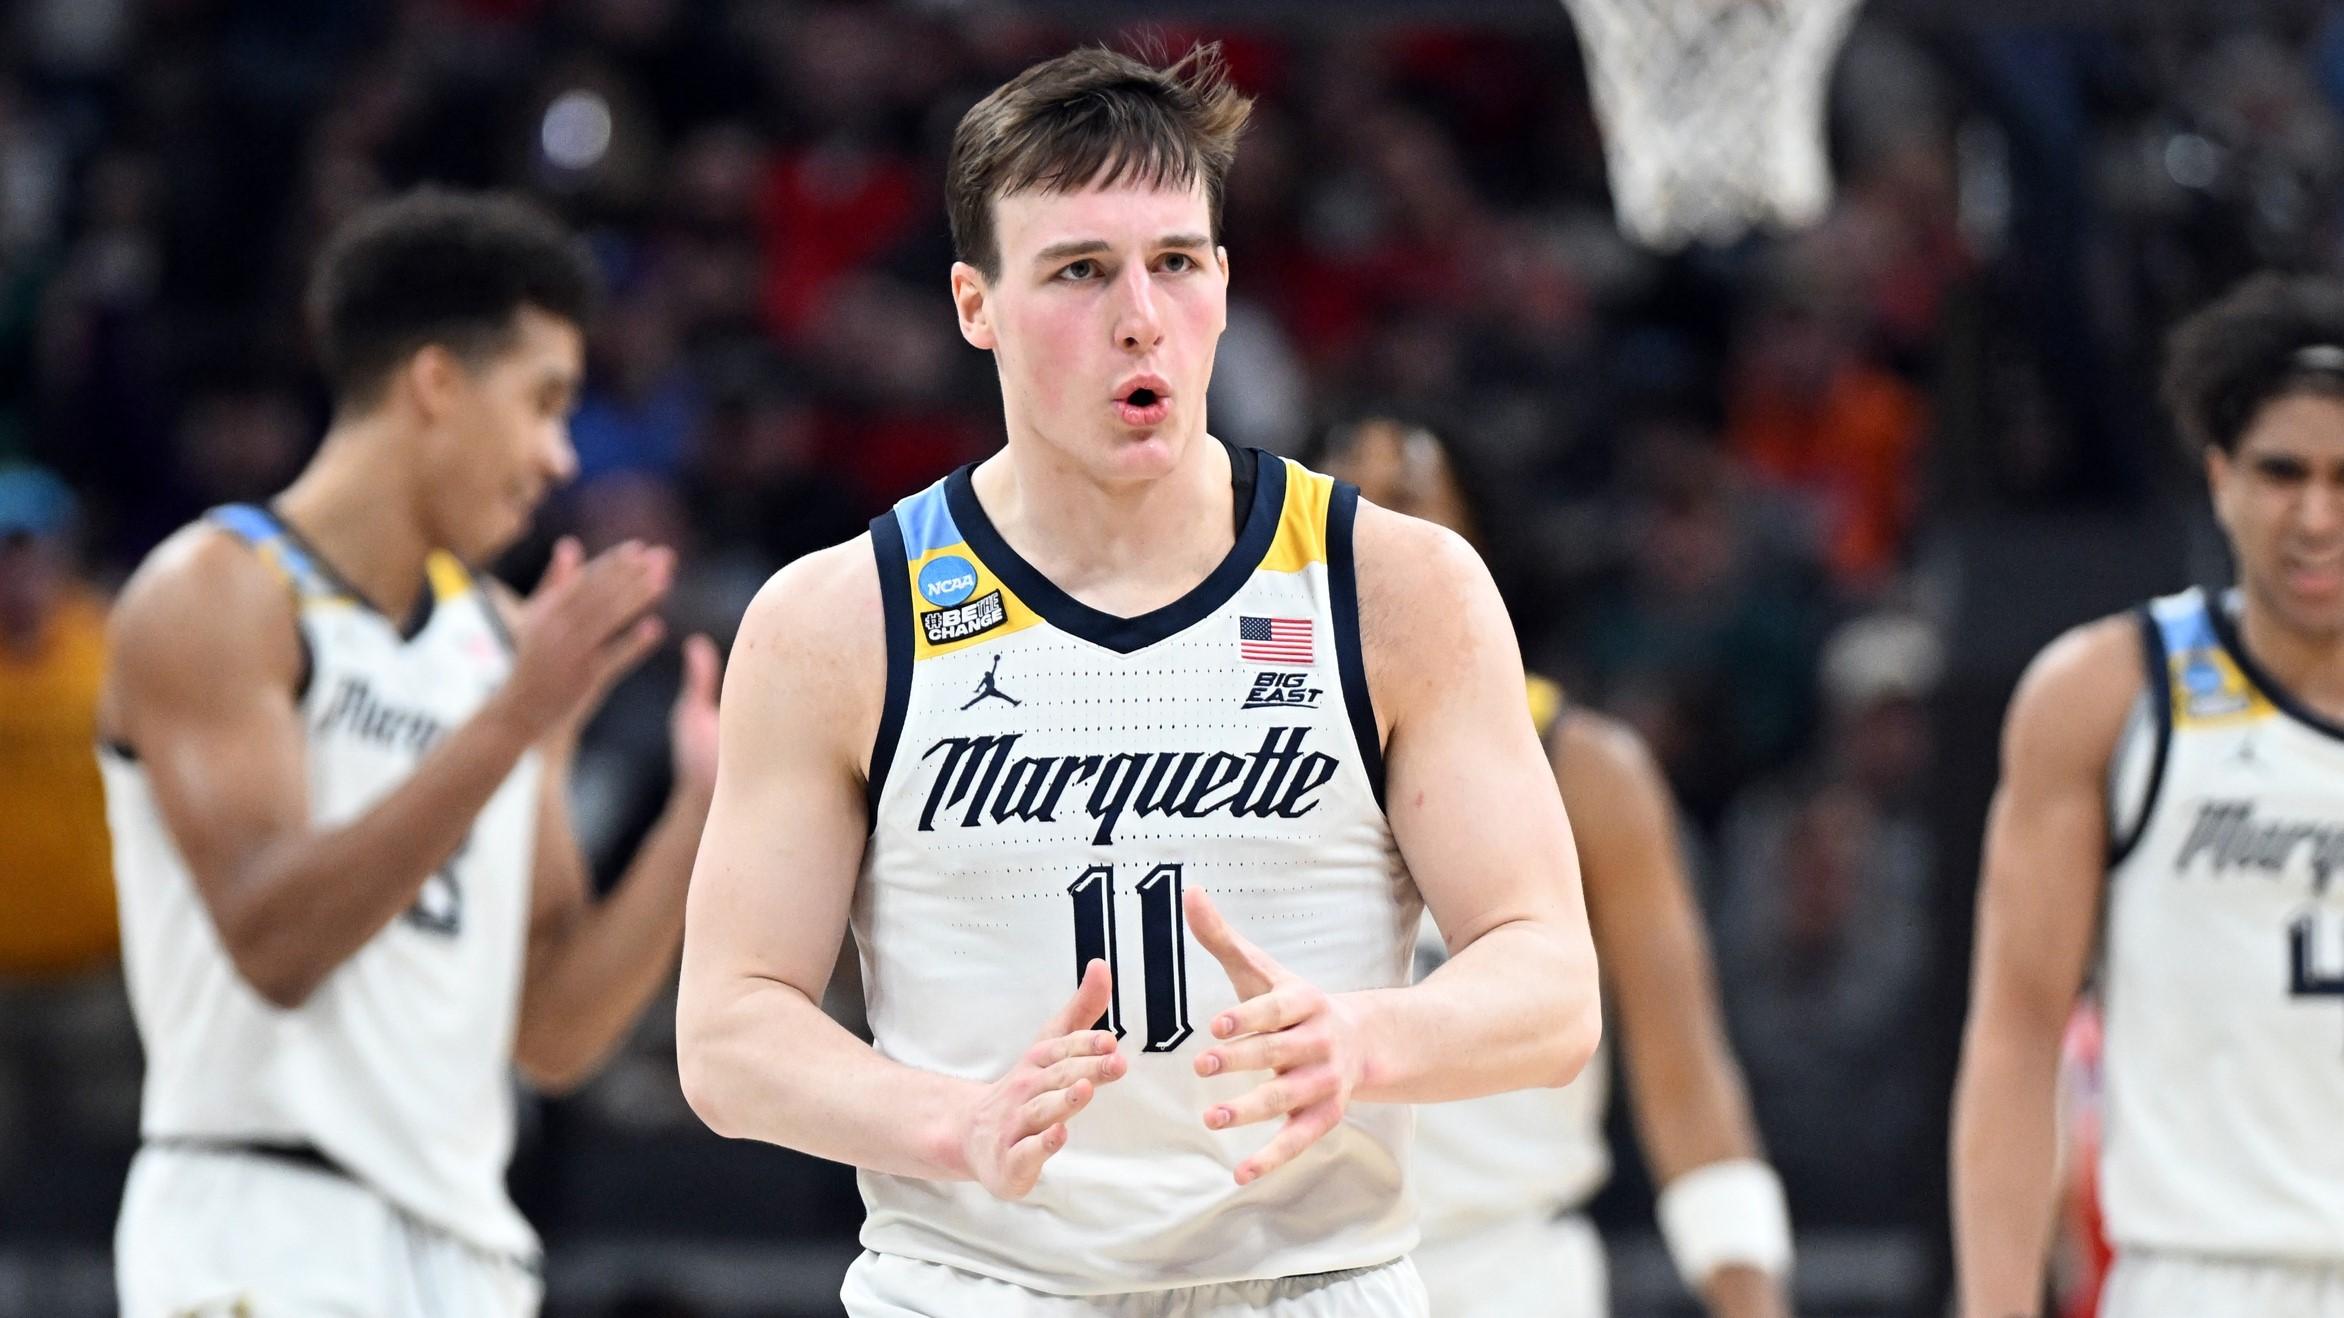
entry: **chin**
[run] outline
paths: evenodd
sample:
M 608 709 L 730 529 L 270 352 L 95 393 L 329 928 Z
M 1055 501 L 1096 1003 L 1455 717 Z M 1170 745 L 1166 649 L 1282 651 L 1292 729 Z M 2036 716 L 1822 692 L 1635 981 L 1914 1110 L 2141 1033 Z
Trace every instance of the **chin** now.
M 1127 430 L 1119 428 L 1106 444 L 1098 468 L 1103 476 L 1123 480 L 1147 480 L 1161 478 L 1175 469 L 1191 441 L 1178 435 L 1167 427 L 1148 430 Z

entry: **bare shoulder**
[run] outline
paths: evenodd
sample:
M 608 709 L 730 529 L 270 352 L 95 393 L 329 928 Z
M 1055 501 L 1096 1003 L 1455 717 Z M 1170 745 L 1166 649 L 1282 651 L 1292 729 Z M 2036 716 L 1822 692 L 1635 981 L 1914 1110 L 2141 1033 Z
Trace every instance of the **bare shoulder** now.
M 765 583 L 747 609 L 727 665 L 725 700 L 741 697 L 761 705 L 785 705 L 789 725 L 857 750 L 857 767 L 875 735 L 884 701 L 887 660 L 885 608 L 871 540 L 868 535 L 804 556 L 781 569 Z
M 1575 789 L 1616 800 L 1633 794 L 1665 797 L 1668 789 L 1661 769 L 1642 737 L 1624 721 L 1596 710 L 1574 706 L 1559 719 L 1549 736 L 1549 751 L 1568 804 Z
M 2132 708 L 2148 681 L 2138 622 L 2133 615 L 2121 613 L 2075 627 L 2053 640 L 2032 660 L 2011 699 L 2003 733 L 2004 768 L 2097 773 L 2104 772 Z
M 1453 531 L 1424 520 L 1385 509 L 1361 499 L 1354 531 L 1354 555 L 1362 646 L 1369 684 L 1379 719 L 1387 728 L 1410 706 L 1463 675 L 1501 666 L 1519 680 L 1519 652 L 1507 613 L 1486 565 L 1471 545 Z
M 123 586 L 108 620 L 108 668 L 101 701 L 101 723 L 106 735 L 135 741 L 139 722 L 159 705 L 211 699 L 227 683 L 281 684 L 288 694 L 299 679 L 303 663 L 293 596 L 284 577 L 235 535 L 200 522 L 181 529 L 152 551 Z

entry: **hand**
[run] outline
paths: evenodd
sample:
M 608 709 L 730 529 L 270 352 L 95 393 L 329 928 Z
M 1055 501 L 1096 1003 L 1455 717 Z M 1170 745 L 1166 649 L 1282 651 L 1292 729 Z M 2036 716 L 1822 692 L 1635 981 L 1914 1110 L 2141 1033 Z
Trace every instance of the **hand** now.
M 1105 1011 L 1113 988 L 1106 962 L 1094 960 L 1086 967 L 1076 993 L 1044 1027 L 1020 1062 L 983 1092 L 967 1117 L 959 1145 L 970 1175 L 998 1199 L 1021 1200 L 1036 1185 L 1044 1163 L 1068 1142 L 1068 1120 L 1088 1106 L 1098 1087 L 1120 1078 L 1128 1069 L 1113 1033 L 1090 1028 Z
M 1706 1310 L 1714 1318 L 1786 1318 L 1791 1313 L 1784 1282 L 1754 1267 L 1731 1265 L 1712 1270 L 1701 1289 Z
M 665 596 L 673 577 L 673 552 L 629 541 L 586 561 L 577 540 L 565 537 L 557 544 L 543 580 L 522 606 L 514 628 L 517 653 L 511 674 L 498 694 L 498 708 L 516 721 L 531 742 L 592 710 L 612 683 L 642 660 L 664 635 L 664 624 L 647 613 Z
M 669 726 L 674 793 L 704 805 L 712 796 L 717 772 L 718 697 L 720 661 L 715 644 L 703 634 L 687 637 L 683 650 L 683 681 L 671 711 Z
M 1220 1130 L 1284 1116 L 1286 1121 L 1272 1141 L 1236 1167 L 1235 1181 L 1242 1186 L 1287 1163 L 1338 1125 L 1365 1070 L 1365 1045 L 1357 1018 L 1343 1003 L 1288 970 L 1234 931 L 1202 890 L 1188 889 L 1183 896 L 1188 928 L 1224 968 L 1242 1001 L 1212 1021 L 1211 1034 L 1226 1042 L 1200 1055 L 1194 1067 L 1202 1077 L 1234 1071 L 1270 1070 L 1273 1077 L 1237 1099 L 1207 1110 L 1206 1126 Z

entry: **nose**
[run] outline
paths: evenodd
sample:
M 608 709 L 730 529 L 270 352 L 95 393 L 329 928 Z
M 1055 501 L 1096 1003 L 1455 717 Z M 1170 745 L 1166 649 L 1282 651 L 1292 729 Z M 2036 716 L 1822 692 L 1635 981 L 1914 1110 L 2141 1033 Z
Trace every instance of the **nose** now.
M 1157 347 L 1163 340 L 1163 323 L 1156 304 L 1151 272 L 1142 261 L 1128 264 L 1117 283 L 1115 317 L 1113 331 L 1117 346 L 1125 352 L 1143 355 Z

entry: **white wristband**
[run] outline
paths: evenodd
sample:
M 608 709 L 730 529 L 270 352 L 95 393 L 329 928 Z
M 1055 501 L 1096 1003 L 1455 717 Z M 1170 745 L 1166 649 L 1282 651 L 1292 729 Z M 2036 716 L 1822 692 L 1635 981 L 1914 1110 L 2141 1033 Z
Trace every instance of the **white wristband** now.
M 1788 1273 L 1793 1253 L 1790 1223 L 1780 1179 L 1767 1163 L 1750 1157 L 1714 1162 L 1678 1176 L 1665 1187 L 1658 1199 L 1657 1218 L 1671 1258 L 1686 1285 L 1698 1295 L 1712 1272 L 1725 1266 L 1744 1265 L 1778 1277 Z

